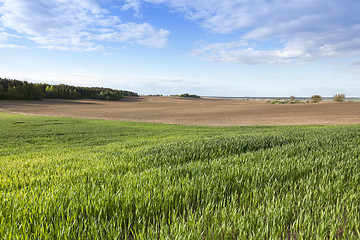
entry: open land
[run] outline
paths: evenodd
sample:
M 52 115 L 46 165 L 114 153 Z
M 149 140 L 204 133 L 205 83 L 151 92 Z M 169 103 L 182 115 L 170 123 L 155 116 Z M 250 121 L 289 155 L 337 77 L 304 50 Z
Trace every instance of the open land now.
M 0 101 L 0 125 L 0 239 L 235 239 L 360 239 L 360 125 L 349 125 L 353 123 L 360 123 L 360 103 L 332 103 L 275 105 L 258 100 L 200 99 L 185 99 L 168 97 L 127 98 L 118 102 L 87 100 Z M 319 125 L 323 126 L 226 126 L 231 125 Z M 209 126 L 187 126 L 183 125 L 213 125 Z M 90 119 L 84 118 L 99 118 L 112 120 Z
M 322 126 L 269 126 L 223 127 L 192 126 L 39 116 L 0 113 L 0 239 L 230 239 L 360 239 L 360 161 L 360 125 Z
M 41 101 L 0 101 L 0 112 L 35 115 L 58 116 L 81 118 L 90 118 L 114 120 L 141 122 L 166 123 L 171 124 L 215 126 L 243 126 L 266 125 L 339 125 L 360 124 L 360 102 L 351 102 L 339 103 L 331 102 L 300 104 L 270 104 L 263 100 L 243 100 L 208 98 L 197 99 L 170 97 L 154 97 L 144 96 L 142 97 L 126 97 L 121 101 L 114 102 L 94 100 L 51 100 L 49 99 Z

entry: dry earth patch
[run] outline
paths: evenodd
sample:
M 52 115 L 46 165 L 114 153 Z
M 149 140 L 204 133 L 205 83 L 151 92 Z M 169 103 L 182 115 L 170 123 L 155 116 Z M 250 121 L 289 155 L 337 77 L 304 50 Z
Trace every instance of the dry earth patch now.
M 314 104 L 288 104 L 284 105 L 270 104 L 263 100 L 241 100 L 212 98 L 192 99 L 172 97 L 145 97 L 126 97 L 121 101 L 112 102 L 108 101 L 90 100 L 52 100 L 48 99 L 41 101 L 0 101 L 0 111 L 10 113 L 53 116 L 61 116 L 81 118 L 92 118 L 127 121 L 164 123 L 173 124 L 219 126 L 243 126 L 266 125 L 326 125 L 349 124 L 360 124 L 360 102 L 348 102 L 344 103 L 326 102 Z

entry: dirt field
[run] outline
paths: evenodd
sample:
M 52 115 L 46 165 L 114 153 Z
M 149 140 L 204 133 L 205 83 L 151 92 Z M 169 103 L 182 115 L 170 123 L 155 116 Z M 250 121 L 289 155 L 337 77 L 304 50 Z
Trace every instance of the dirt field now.
M 190 99 L 170 97 L 126 97 L 123 101 L 116 102 L 89 100 L 54 100 L 32 101 L 0 101 L 0 111 L 9 113 L 72 117 L 85 118 L 93 118 L 128 121 L 164 123 L 190 125 L 227 126 L 274 125 L 325 125 L 348 124 L 360 124 L 360 102 L 342 103 L 296 104 L 274 105 L 262 100 L 239 100 L 206 98 L 202 99 Z

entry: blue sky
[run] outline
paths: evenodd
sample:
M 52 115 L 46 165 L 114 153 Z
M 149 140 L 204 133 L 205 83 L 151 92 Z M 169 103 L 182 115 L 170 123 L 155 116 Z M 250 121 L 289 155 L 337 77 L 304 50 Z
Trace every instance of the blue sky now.
M 337 93 L 344 93 L 348 96 L 360 96 L 360 1 L 354 0 L 169 0 L 0 0 L 0 76 L 34 82 L 59 83 L 86 86 L 100 86 L 134 91 L 143 94 L 176 94 L 188 92 L 205 96 L 309 96 L 315 94 L 326 96 L 332 96 Z

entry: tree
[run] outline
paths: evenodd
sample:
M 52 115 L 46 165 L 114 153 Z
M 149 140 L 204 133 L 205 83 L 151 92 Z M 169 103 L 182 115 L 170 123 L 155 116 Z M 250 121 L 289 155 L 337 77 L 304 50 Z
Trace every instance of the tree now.
M 333 100 L 336 102 L 344 102 L 345 100 L 345 94 L 336 94 L 335 96 L 334 94 Z
M 313 95 L 310 99 L 312 103 L 318 103 L 322 101 L 323 100 L 321 96 L 319 95 Z
M 186 93 L 179 95 L 179 97 L 190 98 L 200 98 L 200 96 L 198 95 Z
M 290 102 L 294 102 L 295 98 L 295 96 L 290 96 L 289 100 Z
M 48 85 L 45 90 L 45 97 L 48 98 L 53 98 L 55 97 L 55 93 L 54 86 L 52 85 Z
M 43 100 L 41 99 L 45 96 L 44 95 L 42 88 L 39 85 L 29 84 L 28 87 L 28 95 L 27 99 L 30 100 Z
M 4 99 L 5 97 L 4 90 L 2 85 L 0 85 L 0 99 Z
M 69 98 L 72 99 L 76 100 L 74 99 L 80 99 L 81 98 L 81 94 L 77 92 L 77 91 L 75 88 L 74 90 L 70 90 L 69 94 Z

